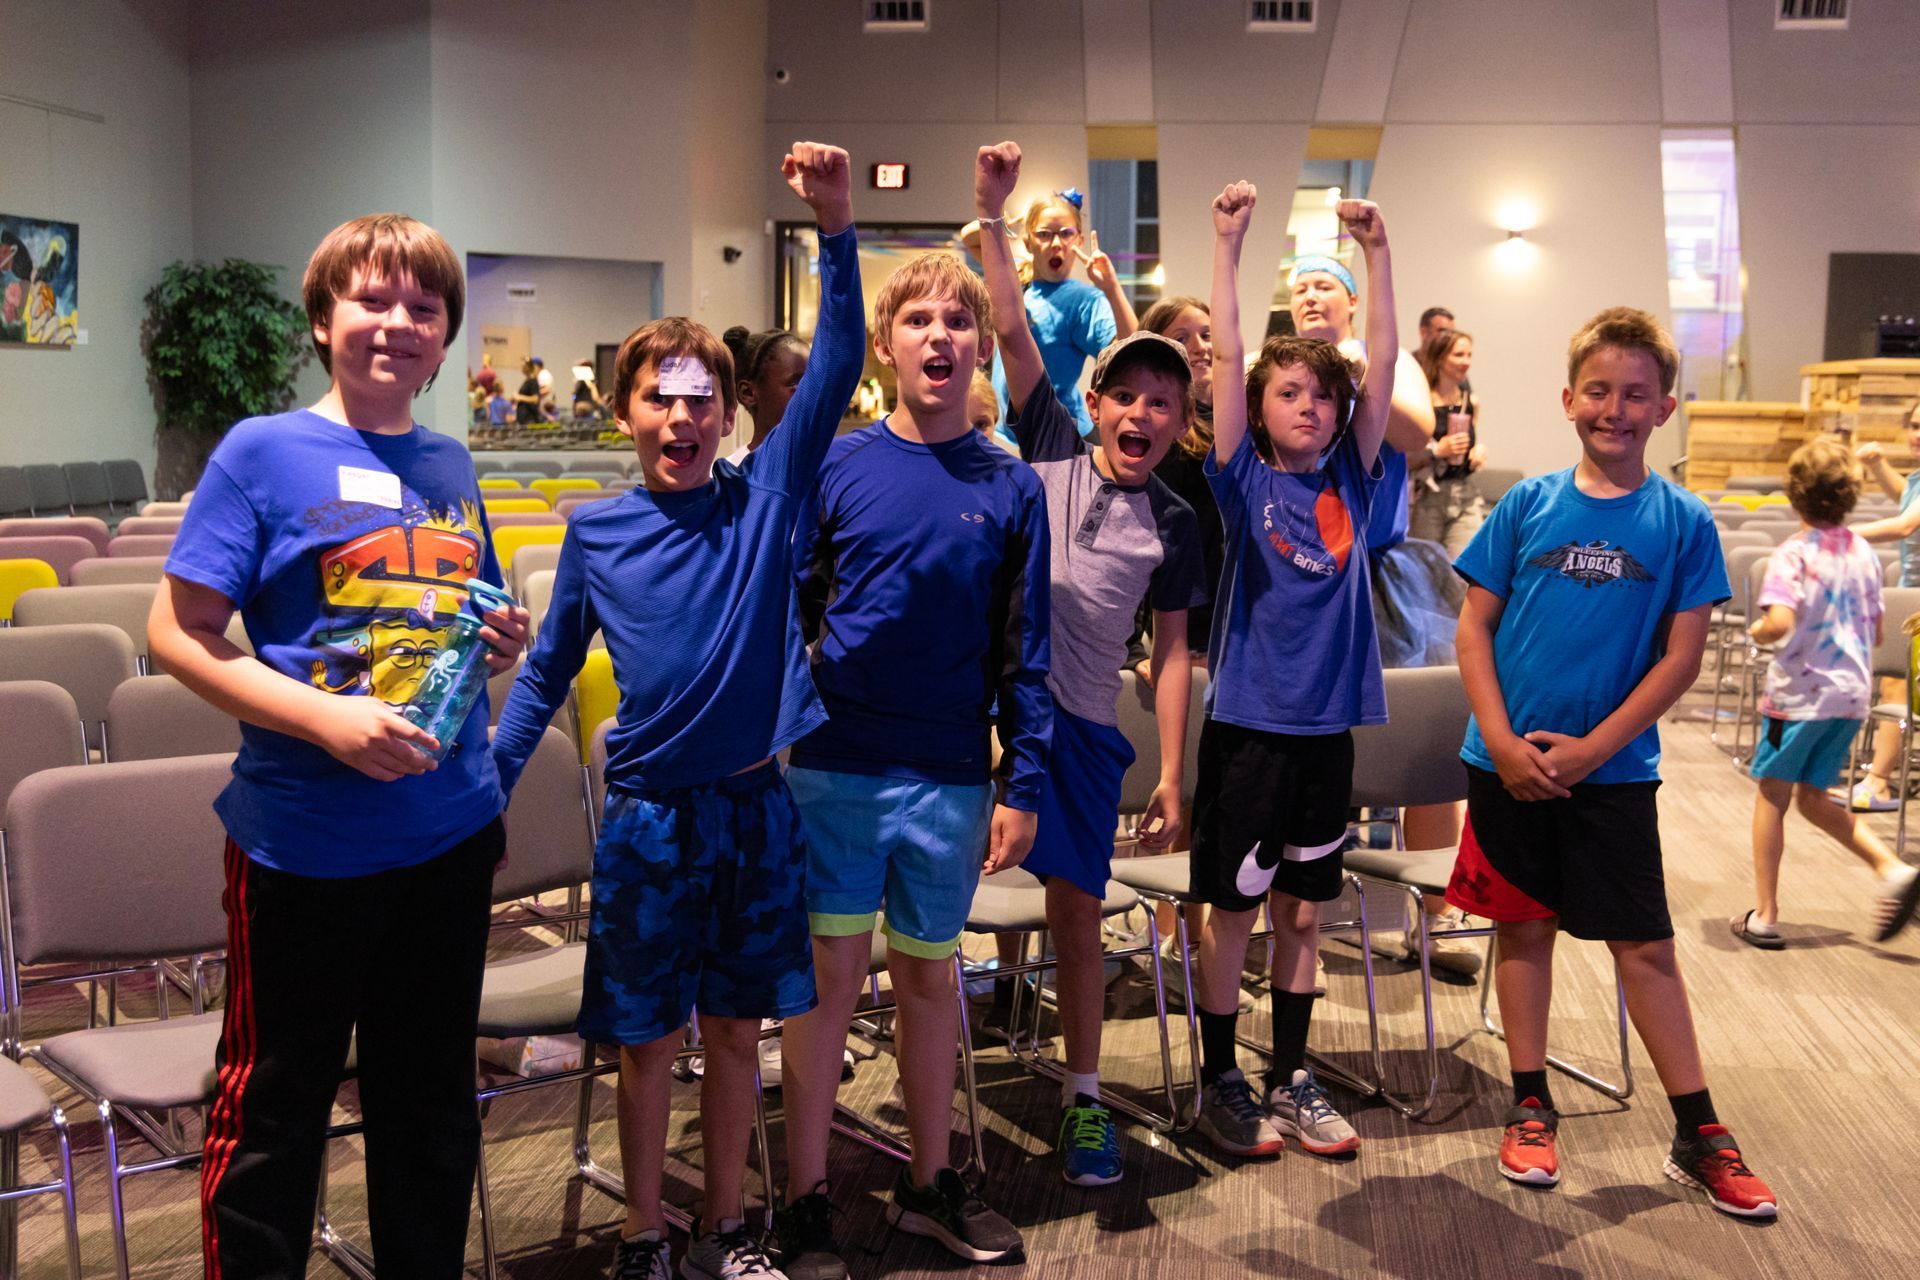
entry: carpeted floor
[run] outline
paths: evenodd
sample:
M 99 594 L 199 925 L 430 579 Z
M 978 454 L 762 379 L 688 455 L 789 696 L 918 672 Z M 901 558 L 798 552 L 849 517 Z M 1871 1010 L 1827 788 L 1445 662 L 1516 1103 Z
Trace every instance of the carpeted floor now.
M 1003 1048 L 979 1055 L 987 1160 L 986 1195 L 1026 1231 L 1026 1260 L 1000 1272 L 1164 1280 L 1253 1272 L 1314 1279 L 1368 1275 L 1440 1278 L 1848 1275 L 1852 1280 L 1920 1275 L 1911 1226 L 1920 1210 L 1901 1152 L 1920 1125 L 1920 930 L 1879 948 L 1867 940 L 1868 873 L 1797 818 L 1791 820 L 1783 899 L 1787 951 L 1758 953 L 1729 936 L 1727 918 L 1748 904 L 1751 786 L 1708 741 L 1696 693 L 1663 728 L 1666 784 L 1660 794 L 1670 896 L 1716 1103 L 1752 1164 L 1782 1195 L 1783 1216 L 1771 1226 L 1727 1220 L 1659 1173 L 1672 1119 L 1637 1041 L 1633 1061 L 1638 1090 L 1626 1108 L 1555 1075 L 1565 1180 L 1545 1193 L 1506 1183 L 1492 1169 L 1506 1093 L 1503 1048 L 1476 1028 L 1475 986 L 1441 984 L 1436 1015 L 1444 1050 L 1441 1099 L 1427 1123 L 1409 1123 L 1384 1106 L 1334 1091 L 1368 1143 L 1355 1159 L 1331 1163 L 1294 1151 L 1253 1165 L 1217 1157 L 1203 1142 L 1127 1128 L 1127 1176 L 1118 1186 L 1086 1190 L 1064 1184 L 1050 1152 L 1058 1088 L 1011 1065 Z M 541 1090 L 496 1102 L 485 1125 L 503 1276 L 533 1280 L 604 1275 L 621 1212 L 613 1200 L 569 1177 L 574 1088 Z M 833 1151 L 841 1232 L 855 1277 L 948 1275 L 969 1269 L 926 1241 L 889 1234 L 882 1213 L 898 1164 L 844 1140 Z M 133 1274 L 169 1278 L 199 1275 L 197 1179 L 191 1171 L 147 1175 L 129 1184 Z M 1567 941 L 1559 962 L 1554 1048 L 1605 1073 L 1613 1050 L 1613 993 L 1603 947 Z M 1158 1064 L 1150 1001 L 1136 968 L 1113 984 L 1105 1075 L 1116 1088 L 1149 1083 Z M 1366 1041 L 1357 950 L 1332 938 L 1325 944 L 1332 989 L 1315 1020 L 1315 1047 L 1353 1065 Z M 1383 963 L 1379 990 L 1391 1069 L 1401 1089 L 1412 1089 L 1420 1069 L 1417 977 Z M 112 1273 L 98 1124 L 75 1123 L 86 1272 Z M 22 1208 L 20 1276 L 62 1276 L 57 1207 L 45 1198 Z M 333 1217 L 344 1235 L 366 1239 L 358 1140 L 334 1143 L 330 1170 Z M 671 1199 L 692 1206 L 699 1178 L 695 1090 L 682 1086 Z M 890 1057 L 863 1062 L 842 1100 L 898 1122 Z M 77 996 L 47 993 L 29 1005 L 30 1039 L 76 1024 L 84 1008 Z M 595 1086 L 593 1139 L 601 1160 L 615 1165 L 611 1087 Z M 34 1178 L 48 1167 L 52 1141 L 41 1131 L 23 1142 L 22 1173 Z M 1247 1030 L 1265 1034 L 1264 998 Z M 479 1274 L 477 1230 L 468 1257 Z

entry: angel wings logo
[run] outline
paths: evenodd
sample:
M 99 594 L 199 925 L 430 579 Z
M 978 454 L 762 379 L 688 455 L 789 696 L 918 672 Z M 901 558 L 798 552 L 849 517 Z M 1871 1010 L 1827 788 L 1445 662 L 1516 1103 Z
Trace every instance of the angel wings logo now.
M 1630 553 L 1603 540 L 1596 540 L 1584 544 L 1569 542 L 1532 559 L 1529 563 L 1534 566 L 1557 571 L 1586 588 L 1618 582 L 1640 583 L 1654 581 L 1654 576 Z

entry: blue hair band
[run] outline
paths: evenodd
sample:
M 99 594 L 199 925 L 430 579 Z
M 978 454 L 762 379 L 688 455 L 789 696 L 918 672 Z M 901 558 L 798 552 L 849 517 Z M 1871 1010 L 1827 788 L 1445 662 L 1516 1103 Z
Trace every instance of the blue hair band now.
M 1289 277 L 1289 287 L 1303 275 L 1315 273 L 1324 273 L 1332 275 L 1340 281 L 1351 296 L 1357 296 L 1357 287 L 1353 275 L 1344 265 L 1332 258 L 1320 255 L 1310 255 L 1296 260 Z

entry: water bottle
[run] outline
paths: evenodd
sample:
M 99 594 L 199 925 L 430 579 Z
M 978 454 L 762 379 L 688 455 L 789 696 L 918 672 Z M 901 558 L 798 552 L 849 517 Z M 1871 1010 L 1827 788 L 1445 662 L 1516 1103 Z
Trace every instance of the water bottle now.
M 516 603 L 504 590 L 471 578 L 465 584 L 468 595 L 467 605 L 455 615 L 446 645 L 435 658 L 402 713 L 406 720 L 433 735 L 440 745 L 432 752 L 416 747 L 439 763 L 445 760 L 491 673 L 485 660 L 490 647 L 479 635 L 485 623 L 481 615 L 488 610 L 505 610 Z

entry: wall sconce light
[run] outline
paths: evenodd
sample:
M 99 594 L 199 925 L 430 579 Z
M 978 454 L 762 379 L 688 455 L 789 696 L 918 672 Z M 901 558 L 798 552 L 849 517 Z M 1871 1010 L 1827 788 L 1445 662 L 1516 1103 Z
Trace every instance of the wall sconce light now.
M 1525 237 L 1525 231 L 1521 229 L 1513 228 L 1506 229 L 1506 239 L 1509 241 L 1519 240 L 1524 241 Z

